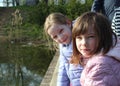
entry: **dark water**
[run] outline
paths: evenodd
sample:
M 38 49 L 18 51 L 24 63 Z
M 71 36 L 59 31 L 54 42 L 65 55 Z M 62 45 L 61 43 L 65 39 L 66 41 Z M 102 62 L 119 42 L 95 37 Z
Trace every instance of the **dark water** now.
M 47 48 L 49 47 L 42 45 L 37 45 L 37 47 L 34 43 L 34 45 L 31 43 L 23 44 L 7 43 L 0 43 L 0 86 L 39 86 L 44 75 L 51 61 L 54 54 L 55 53 L 51 50 Z

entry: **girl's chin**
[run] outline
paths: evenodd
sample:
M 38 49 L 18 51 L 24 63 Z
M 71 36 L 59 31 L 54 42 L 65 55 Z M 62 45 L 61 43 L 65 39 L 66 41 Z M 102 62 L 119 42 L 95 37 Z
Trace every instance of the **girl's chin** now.
M 92 56 L 90 55 L 83 55 L 84 58 L 90 58 Z
M 70 44 L 71 42 L 71 40 L 67 40 L 66 43 L 66 44 Z
M 69 42 L 65 42 L 62 44 L 66 44 L 67 45 L 71 43 Z

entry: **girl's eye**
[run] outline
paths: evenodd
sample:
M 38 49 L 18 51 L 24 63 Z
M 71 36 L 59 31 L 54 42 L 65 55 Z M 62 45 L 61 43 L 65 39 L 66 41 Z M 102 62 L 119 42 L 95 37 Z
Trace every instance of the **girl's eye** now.
M 78 36 L 75 38 L 81 40 L 83 38 L 79 36 Z
M 58 36 L 55 36 L 51 38 L 55 39 L 58 38 L 56 37 Z
M 94 38 L 96 36 L 92 35 L 90 36 L 87 37 L 89 38 Z
M 59 34 L 63 33 L 63 29 L 60 29 L 59 33 L 61 33 Z

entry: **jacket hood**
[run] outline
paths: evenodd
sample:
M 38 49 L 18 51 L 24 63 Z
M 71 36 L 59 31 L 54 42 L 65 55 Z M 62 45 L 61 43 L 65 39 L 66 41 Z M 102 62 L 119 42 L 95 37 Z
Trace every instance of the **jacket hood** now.
M 111 56 L 115 58 L 120 61 L 120 38 L 118 38 L 116 45 L 116 46 L 111 49 L 107 54 L 109 56 Z

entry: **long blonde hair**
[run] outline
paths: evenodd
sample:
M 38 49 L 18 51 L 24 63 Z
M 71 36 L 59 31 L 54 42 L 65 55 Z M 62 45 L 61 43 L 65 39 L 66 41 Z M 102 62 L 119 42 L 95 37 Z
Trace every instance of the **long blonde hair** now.
M 46 19 L 44 25 L 44 29 L 47 34 L 48 29 L 54 24 L 67 24 L 68 18 L 64 15 L 61 13 L 51 13 Z
M 52 40 L 51 39 L 48 34 L 48 29 L 54 24 L 58 24 L 62 25 L 63 24 L 67 24 L 68 22 L 69 21 L 70 21 L 65 15 L 61 13 L 55 12 L 56 13 L 52 13 L 48 15 L 45 21 L 44 25 L 44 29 L 46 36 L 47 39 L 50 45 L 48 46 L 51 46 L 50 41 L 54 42 L 52 44 L 52 48 L 53 46 L 54 44 L 55 46 L 54 47 L 57 49 L 57 44 Z

